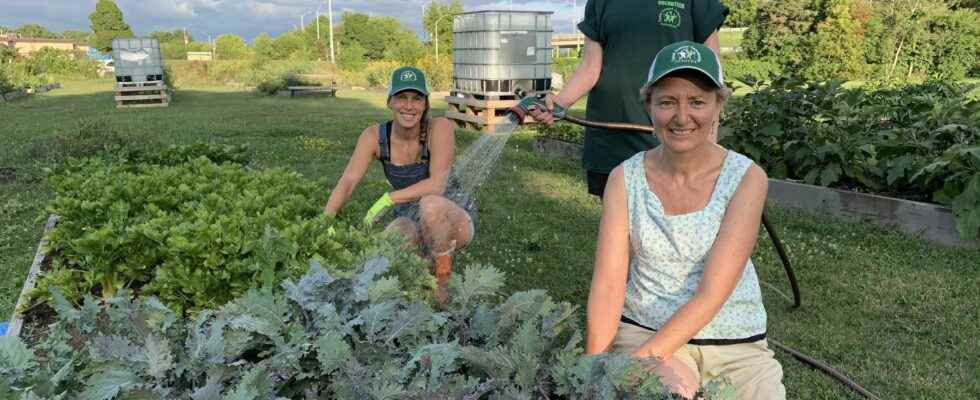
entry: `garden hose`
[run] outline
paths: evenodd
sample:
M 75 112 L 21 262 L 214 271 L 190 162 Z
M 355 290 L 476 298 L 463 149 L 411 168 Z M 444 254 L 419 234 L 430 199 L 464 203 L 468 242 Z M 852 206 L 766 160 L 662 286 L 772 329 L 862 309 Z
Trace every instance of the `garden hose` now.
M 881 399 L 845 375 L 827 364 L 783 344 L 771 337 L 766 340 L 777 348 L 789 354 L 799 361 L 814 368 L 835 379 L 845 386 L 855 391 L 866 398 L 874 400 Z M 763 209 L 762 218 L 762 223 L 776 249 L 778 255 L 782 262 L 793 292 L 793 308 L 799 308 L 801 304 L 801 298 L 799 286 L 797 279 L 784 245 L 777 234 Z M 603 129 L 623 130 L 651 134 L 655 132 L 653 127 L 626 123 L 610 123 L 590 121 L 570 115 L 562 109 L 558 119 L 566 121 L 582 126 Z M 532 96 L 523 97 L 522 102 L 510 110 L 519 116 L 519 121 L 523 121 L 524 117 L 531 106 L 544 106 L 543 101 Z

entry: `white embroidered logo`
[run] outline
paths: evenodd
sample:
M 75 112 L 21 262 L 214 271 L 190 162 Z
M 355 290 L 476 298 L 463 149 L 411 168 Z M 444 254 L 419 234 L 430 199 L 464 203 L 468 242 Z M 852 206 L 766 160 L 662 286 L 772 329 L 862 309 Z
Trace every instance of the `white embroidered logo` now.
M 672 63 L 701 63 L 701 54 L 697 49 L 690 46 L 683 46 L 673 51 L 672 56 Z

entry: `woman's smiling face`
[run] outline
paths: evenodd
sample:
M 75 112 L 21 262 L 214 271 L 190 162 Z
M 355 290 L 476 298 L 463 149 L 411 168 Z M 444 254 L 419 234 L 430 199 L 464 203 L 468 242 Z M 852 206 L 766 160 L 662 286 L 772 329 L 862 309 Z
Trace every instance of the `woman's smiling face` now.
M 412 128 L 419 124 L 426 110 L 427 104 L 426 97 L 420 93 L 413 90 L 405 90 L 392 96 L 389 101 L 389 108 L 394 112 L 394 120 L 402 127 L 408 129 Z
M 647 109 L 660 140 L 669 150 L 676 152 L 685 152 L 696 148 L 707 142 L 718 121 L 722 104 L 718 98 L 715 87 L 686 73 L 669 75 L 657 81 L 650 93 Z

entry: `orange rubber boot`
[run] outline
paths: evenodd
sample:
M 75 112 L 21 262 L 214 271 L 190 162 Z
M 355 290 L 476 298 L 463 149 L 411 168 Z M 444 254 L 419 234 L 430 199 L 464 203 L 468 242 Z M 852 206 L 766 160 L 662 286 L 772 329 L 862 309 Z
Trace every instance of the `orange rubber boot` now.
M 437 282 L 437 286 L 435 295 L 438 302 L 443 307 L 447 305 L 449 301 L 449 295 L 447 285 L 452 272 L 452 257 L 451 252 L 443 255 L 437 255 L 433 257 L 434 268 L 434 272 Z

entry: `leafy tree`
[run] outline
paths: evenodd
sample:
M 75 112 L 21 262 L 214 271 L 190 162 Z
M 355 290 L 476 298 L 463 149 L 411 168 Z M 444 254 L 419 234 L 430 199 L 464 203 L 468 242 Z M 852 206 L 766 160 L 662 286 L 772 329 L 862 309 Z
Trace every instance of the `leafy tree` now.
M 730 10 L 725 22 L 725 26 L 738 27 L 745 27 L 750 26 L 755 17 L 759 6 L 759 0 L 722 0 L 722 3 L 727 6 Z
M 242 59 L 247 58 L 249 50 L 247 45 L 243 38 L 237 35 L 231 34 L 225 34 L 218 36 L 215 40 L 215 44 L 217 56 L 222 59 Z
M 337 60 L 337 64 L 341 69 L 348 70 L 359 70 L 364 68 L 367 64 L 365 54 L 365 50 L 359 43 L 355 42 L 350 44 L 341 46 Z
M 275 59 L 285 59 L 296 53 L 304 52 L 309 45 L 306 37 L 303 32 L 294 30 L 285 33 L 281 35 L 274 40 L 274 48 L 276 51 Z
M 393 40 L 393 45 L 386 49 L 384 58 L 388 60 L 393 60 L 405 65 L 414 65 L 425 53 L 425 47 L 416 35 L 406 32 L 396 36 Z
M 742 47 L 749 58 L 758 59 L 770 62 L 780 65 L 784 71 L 797 71 L 802 65 L 809 50 L 807 46 L 807 34 L 811 32 L 816 21 L 818 9 L 813 7 L 813 0 L 786 0 L 765 2 L 760 5 L 758 13 L 754 22 L 745 33 L 743 37 Z
M 150 37 L 158 39 L 161 43 L 168 42 L 180 42 L 182 45 L 185 41 L 190 42 L 194 40 L 192 35 L 188 32 L 185 37 L 185 31 L 182 29 L 178 29 L 173 31 L 157 31 L 150 33 Z
M 83 44 L 88 44 L 91 38 L 92 34 L 91 32 L 74 30 L 65 30 L 59 35 L 63 38 L 72 40 L 76 43 Z
M 16 32 L 23 37 L 46 38 L 57 38 L 59 35 L 38 24 L 25 24 L 18 28 Z
M 953 0 L 953 9 L 969 9 L 980 13 L 980 0 Z
M 275 46 L 275 43 L 268 34 L 263 32 L 258 35 L 253 41 L 252 46 L 256 58 L 264 60 L 269 60 L 277 58 L 278 52 Z
M 844 80 L 860 79 L 867 75 L 869 69 L 862 52 L 865 28 L 871 12 L 863 0 L 828 0 L 823 4 L 826 17 L 816 25 L 816 31 L 810 38 L 809 56 L 802 75 L 813 80 L 839 79 Z
M 432 2 L 425 12 L 423 18 L 423 24 L 429 36 L 429 42 L 434 48 L 434 41 L 436 36 L 438 36 L 439 42 L 439 52 L 442 54 L 451 54 L 453 44 L 452 23 L 452 14 L 463 13 L 464 9 L 461 0 L 453 0 L 447 3 Z
M 166 42 L 160 42 L 161 50 L 161 54 L 164 60 L 179 60 L 186 59 L 187 47 L 183 42 L 171 41 Z
M 206 42 L 190 42 L 187 46 L 187 51 L 194 51 L 199 52 L 208 51 L 212 51 L 213 48 L 211 44 Z
M 18 55 L 17 50 L 13 47 L 0 44 L 0 68 L 4 64 L 12 63 L 16 59 Z
M 129 25 L 125 23 L 122 13 L 113 0 L 99 0 L 94 11 L 89 16 L 94 37 L 91 43 L 92 46 L 102 51 L 111 51 L 111 43 L 113 39 L 118 38 L 132 37 L 133 33 Z
M 364 57 L 373 61 L 385 59 L 387 55 L 401 52 L 398 45 L 407 44 L 414 48 L 415 46 L 405 39 L 405 37 L 415 37 L 414 33 L 409 30 L 396 19 L 389 17 L 371 17 L 366 14 L 347 12 L 341 17 L 341 25 L 337 30 L 341 46 L 350 46 L 356 43 L 364 50 Z M 412 54 L 416 49 L 408 49 L 406 54 Z
M 933 78 L 948 80 L 957 80 L 965 78 L 973 72 L 980 72 L 980 17 L 980 13 L 964 8 L 941 14 L 930 20 L 928 24 L 933 40 L 931 40 L 934 55 L 932 63 L 926 64 L 929 69 L 928 75 Z

